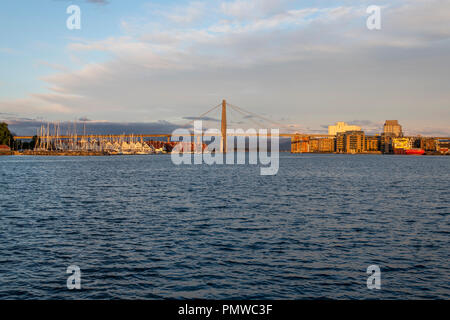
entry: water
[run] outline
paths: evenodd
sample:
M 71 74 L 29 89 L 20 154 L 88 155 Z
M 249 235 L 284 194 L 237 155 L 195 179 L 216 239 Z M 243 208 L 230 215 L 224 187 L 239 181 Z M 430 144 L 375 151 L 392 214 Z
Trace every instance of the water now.
M 450 204 L 449 195 L 450 157 L 420 157 L 365 155 L 298 155 L 282 154 L 278 176 L 260 176 L 257 166 L 174 166 L 168 155 L 100 157 L 0 157 L 0 299 L 155 299 L 164 298 L 259 299 L 356 298 L 411 299 L 450 298 L 449 264 Z M 80 266 L 82 291 L 71 291 L 66 288 L 67 267 L 73 264 Z M 367 290 L 367 267 L 374 264 L 381 267 L 381 290 Z

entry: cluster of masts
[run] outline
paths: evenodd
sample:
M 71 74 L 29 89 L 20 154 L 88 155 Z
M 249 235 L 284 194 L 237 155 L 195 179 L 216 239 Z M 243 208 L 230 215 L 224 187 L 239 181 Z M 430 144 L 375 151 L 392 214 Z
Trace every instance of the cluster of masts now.
M 130 135 L 111 136 L 87 135 L 84 128 L 84 134 L 79 136 L 76 131 L 76 125 L 74 122 L 73 130 L 69 127 L 65 136 L 61 135 L 61 129 L 59 123 L 49 124 L 42 125 L 37 133 L 38 139 L 35 147 L 35 151 L 80 152 L 99 152 L 111 154 L 142 154 L 163 153 L 167 151 L 163 148 L 157 149 L 150 144 L 146 142 L 142 136 Z

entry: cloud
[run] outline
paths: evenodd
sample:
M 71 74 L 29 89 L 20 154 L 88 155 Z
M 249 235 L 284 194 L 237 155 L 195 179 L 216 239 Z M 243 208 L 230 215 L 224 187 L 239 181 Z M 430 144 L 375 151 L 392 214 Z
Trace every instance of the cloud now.
M 383 127 L 384 122 L 375 122 L 371 120 L 354 120 L 348 122 L 349 125 L 353 125 L 360 126 L 363 131 L 368 135 L 381 134 Z
M 172 21 L 181 24 L 187 24 L 196 21 L 200 18 L 206 13 L 204 8 L 206 8 L 205 3 L 199 2 L 192 2 L 186 7 L 176 7 L 166 14 L 167 18 Z
M 218 119 L 204 116 L 202 117 L 198 117 L 186 116 L 184 117 L 183 118 L 183 119 L 190 120 L 195 120 L 208 121 L 215 122 L 219 122 L 222 120 Z
M 109 4 L 110 1 L 108 0 L 84 0 L 85 2 L 99 5 L 105 5 Z
M 13 113 L 5 112 L 0 112 L 0 119 L 2 119 L 2 121 L 9 119 L 13 119 L 17 117 L 17 115 Z
M 206 1 L 191 1 L 185 4 L 180 4 L 162 3 L 164 4 L 150 2 L 145 5 L 145 7 L 149 13 L 150 26 L 154 27 L 157 26 L 155 23 L 162 20 L 165 26 L 187 27 L 199 22 L 208 15 L 211 5 Z M 122 20 L 122 25 L 127 28 L 133 27 L 133 19 L 130 21 Z M 142 25 L 147 24 L 141 18 L 137 18 L 138 25 L 136 29 L 142 29 Z
M 84 0 L 85 2 L 99 5 L 106 5 L 110 3 L 110 1 L 108 0 Z M 55 1 L 61 1 L 72 2 L 74 1 L 64 0 L 52 0 Z
M 75 133 L 80 134 L 84 133 L 84 125 L 86 129 L 86 134 L 160 134 L 169 134 L 179 127 L 172 123 L 166 121 L 148 122 L 117 122 L 103 121 L 75 122 L 62 121 L 58 123 L 61 134 L 68 134 Z M 25 119 L 17 118 L 17 119 L 5 121 L 13 132 L 17 135 L 22 136 L 35 135 L 41 127 L 49 125 L 51 130 L 53 130 L 55 123 L 49 123 L 45 121 L 37 119 Z
M 59 99 L 56 98 L 51 101 L 44 101 L 40 99 L 41 94 L 35 94 L 34 96 L 18 99 L 14 99 L 4 100 L 0 101 L 0 112 L 2 111 L 9 112 L 13 111 L 17 114 L 33 114 L 37 115 L 54 114 L 59 116 L 62 114 L 68 114 L 74 111 L 62 103 L 65 103 L 61 99 L 62 95 L 59 96 Z
M 410 130 L 406 130 L 405 134 L 408 135 L 420 135 L 424 136 L 443 137 L 450 137 L 450 127 L 426 127 L 424 128 L 413 128 Z
M 220 7 L 222 12 L 227 16 L 243 20 L 246 19 L 250 19 L 263 16 L 271 15 L 282 12 L 285 6 L 289 1 L 283 0 L 235 0 L 233 1 L 225 1 L 221 3 Z
M 92 119 L 106 119 L 110 121 L 152 121 L 163 118 L 175 122 L 201 114 L 223 98 L 255 112 L 269 114 L 275 121 L 285 117 L 295 130 L 319 130 L 321 123 L 332 123 L 341 119 L 373 119 L 374 123 L 366 123 L 367 130 L 376 130 L 378 123 L 389 117 L 416 123 L 422 119 L 436 122 L 436 126 L 444 127 L 449 118 L 448 108 L 450 75 L 448 61 L 450 50 L 449 36 L 450 4 L 444 0 L 386 2 L 383 10 L 381 31 L 367 31 L 365 24 L 367 2 L 346 1 L 340 6 L 299 7 L 295 1 L 237 1 L 205 3 L 192 2 L 183 7 L 167 5 L 150 6 L 150 15 L 122 18 L 123 33 L 98 40 L 72 39 L 66 48 L 71 55 L 87 55 L 100 51 L 108 57 L 107 61 L 89 63 L 74 71 L 59 67 L 56 72 L 42 78 L 48 88 L 46 92 L 33 93 L 19 100 L 0 101 L 0 111 L 16 111 L 22 114 L 43 115 L 73 119 L 85 115 Z

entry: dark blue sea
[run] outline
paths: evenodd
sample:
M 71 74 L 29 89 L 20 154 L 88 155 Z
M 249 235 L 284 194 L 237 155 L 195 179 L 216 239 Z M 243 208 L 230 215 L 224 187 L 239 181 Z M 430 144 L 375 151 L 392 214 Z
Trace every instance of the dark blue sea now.
M 281 153 L 280 168 L 276 176 L 261 176 L 258 165 L 173 165 L 169 155 L 86 157 L 0 157 L 0 299 L 152 299 L 175 298 L 246 299 L 450 299 L 450 157 L 429 156 L 361 155 L 294 155 Z M 77 264 L 81 270 L 81 290 L 68 290 L 66 268 Z M 378 265 L 381 270 L 381 289 L 367 289 L 368 265 Z

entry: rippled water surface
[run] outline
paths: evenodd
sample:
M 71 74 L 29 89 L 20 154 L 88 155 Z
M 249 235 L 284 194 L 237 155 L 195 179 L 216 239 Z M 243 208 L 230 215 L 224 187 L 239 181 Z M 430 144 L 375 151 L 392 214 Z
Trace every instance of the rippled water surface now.
M 18 299 L 80 299 L 236 298 L 257 299 L 362 298 L 450 298 L 449 236 L 450 232 L 450 157 L 423 157 L 364 155 L 299 155 L 281 154 L 278 176 L 260 176 L 257 166 L 174 166 L 168 156 L 66 157 L 0 157 L 0 298 Z M 66 288 L 66 268 L 73 263 L 81 267 L 82 290 L 72 292 Z M 373 263 L 381 267 L 382 290 L 368 290 L 366 268 Z

